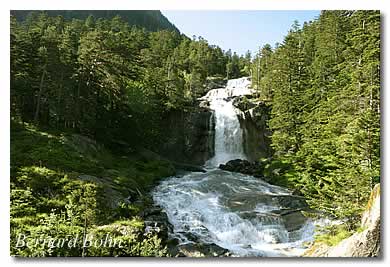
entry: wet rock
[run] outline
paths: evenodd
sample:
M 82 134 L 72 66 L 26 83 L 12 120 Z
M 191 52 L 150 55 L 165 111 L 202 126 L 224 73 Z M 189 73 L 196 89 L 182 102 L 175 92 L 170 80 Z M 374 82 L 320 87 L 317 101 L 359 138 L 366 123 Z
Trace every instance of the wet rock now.
M 199 103 L 199 107 L 202 108 L 206 109 L 210 109 L 210 102 L 206 100 L 201 101 Z
M 205 244 L 187 243 L 189 244 L 180 245 L 178 248 L 179 253 L 178 256 L 193 257 L 226 257 L 231 256 L 231 252 L 213 243 L 211 244 Z
M 174 257 L 181 257 L 185 256 L 181 254 L 178 248 L 180 241 L 178 238 L 174 237 L 175 238 L 169 238 L 166 242 L 167 249 L 169 254 L 170 255 Z
M 140 215 L 144 219 L 145 231 L 146 234 L 151 233 L 156 233 L 158 237 L 162 239 L 162 241 L 164 244 L 167 242 L 168 238 L 170 232 L 172 232 L 173 226 L 169 223 L 168 218 L 166 214 L 161 208 L 157 207 L 150 207 L 141 212 Z
M 147 218 L 148 216 L 152 216 L 156 215 L 159 216 L 163 216 L 165 218 L 166 216 L 162 214 L 163 212 L 163 210 L 159 207 L 151 206 L 153 207 L 149 207 L 140 212 L 139 216 L 140 215 L 143 218 Z
M 190 241 L 196 243 L 200 240 L 199 239 L 195 234 L 191 233 L 187 232 L 189 233 L 183 233 L 189 242 Z
M 290 212 L 286 214 L 282 214 L 281 217 L 283 219 L 284 225 L 287 231 L 295 231 L 300 229 L 305 223 L 307 219 L 302 213 L 301 211 L 290 211 Z
M 167 243 L 168 247 L 173 247 L 177 248 L 178 244 L 179 246 L 180 241 L 179 239 L 175 237 L 176 238 L 171 238 L 167 240 Z
M 279 203 L 282 208 L 286 208 L 292 210 L 304 210 L 309 209 L 309 205 L 307 203 L 305 198 L 301 196 L 295 195 L 280 195 L 282 196 L 277 196 L 278 200 Z
M 225 164 L 222 164 L 219 166 L 220 168 L 221 169 L 229 171 L 234 171 L 238 172 L 241 170 L 251 166 L 252 165 L 249 161 L 240 159 L 234 159 L 236 160 L 231 160 Z
M 181 163 L 178 162 L 174 162 L 172 163 L 177 170 L 181 170 L 195 172 L 201 172 L 205 173 L 206 171 L 206 170 L 199 166 L 191 164 Z
M 225 164 L 220 164 L 219 168 L 223 170 L 234 172 L 237 172 L 250 175 L 257 177 L 262 177 L 261 173 L 262 173 L 263 169 L 262 165 L 259 163 L 252 163 L 246 160 L 238 159 L 233 160 L 229 161 Z
M 251 212 L 241 213 L 240 216 L 243 219 L 260 221 L 263 224 L 283 224 L 286 230 L 290 232 L 298 230 L 304 225 L 307 219 L 300 210 L 274 210 L 269 212 L 263 213 L 255 213 Z

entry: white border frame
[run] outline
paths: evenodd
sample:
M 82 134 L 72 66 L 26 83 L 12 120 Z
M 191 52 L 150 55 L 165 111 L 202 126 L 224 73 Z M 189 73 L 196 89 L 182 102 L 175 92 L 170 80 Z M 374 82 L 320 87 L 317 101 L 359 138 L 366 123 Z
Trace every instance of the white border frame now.
M 209 1 L 203 0 L 192 1 L 186 0 L 113 0 L 97 2 L 92 0 L 68 0 L 64 1 L 56 0 L 4 0 L 0 3 L 1 7 L 0 12 L 1 55 L 0 74 L 2 87 L 0 101 L 0 124 L 3 128 L 0 132 L 0 141 L 1 155 L 0 166 L 2 183 L 0 187 L 1 205 L 0 213 L 2 217 L 0 231 L 2 239 L 0 245 L 0 258 L 1 266 L 12 264 L 42 264 L 52 266 L 66 263 L 93 266 L 97 264 L 108 266 L 115 264 L 121 264 L 141 266 L 157 265 L 161 266 L 178 265 L 186 264 L 187 266 L 220 264 L 227 265 L 243 264 L 254 265 L 264 264 L 298 266 L 305 265 L 309 266 L 326 264 L 333 265 L 344 265 L 389 264 L 388 232 L 389 232 L 386 209 L 386 195 L 389 191 L 385 168 L 389 163 L 385 156 L 388 147 L 385 138 L 387 134 L 386 127 L 389 123 L 389 117 L 385 108 L 385 103 L 387 99 L 386 88 L 386 79 L 389 75 L 386 65 L 388 59 L 386 38 L 389 31 L 387 18 L 389 10 L 386 4 L 387 0 L 355 0 L 351 1 L 333 0 L 213 0 Z M 277 259 L 267 258 L 245 259 L 238 260 L 233 258 L 225 259 L 187 259 L 127 258 L 122 259 L 110 258 L 104 258 L 82 259 L 78 258 L 68 259 L 58 258 L 25 260 L 15 259 L 9 256 L 9 161 L 10 153 L 9 114 L 10 110 L 9 103 L 10 96 L 9 87 L 9 11 L 13 9 L 35 9 L 39 10 L 62 9 L 74 10 L 83 9 L 149 9 L 172 10 L 310 10 L 333 9 L 380 9 L 382 16 L 382 86 L 381 90 L 382 96 L 382 170 L 381 174 L 382 188 L 382 237 L 383 258 L 379 260 L 367 259 L 356 260 L 330 259 Z M 179 29 L 181 25 L 176 25 Z

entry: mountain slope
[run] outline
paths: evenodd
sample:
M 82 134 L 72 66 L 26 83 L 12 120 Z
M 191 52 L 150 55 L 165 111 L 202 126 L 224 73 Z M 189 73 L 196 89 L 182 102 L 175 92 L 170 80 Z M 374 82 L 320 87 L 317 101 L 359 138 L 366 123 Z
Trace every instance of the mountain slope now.
M 116 16 L 120 16 L 123 20 L 129 23 L 129 25 L 136 25 L 144 28 L 151 31 L 166 30 L 174 31 L 179 32 L 175 25 L 174 25 L 158 10 L 47 10 L 43 12 L 45 12 L 50 16 L 63 16 L 67 20 L 76 19 L 80 19 L 84 20 L 91 15 L 97 19 L 98 18 L 110 19 Z M 41 12 L 38 10 L 11 10 L 11 15 L 15 16 L 18 21 L 22 21 L 27 19 L 32 12 Z

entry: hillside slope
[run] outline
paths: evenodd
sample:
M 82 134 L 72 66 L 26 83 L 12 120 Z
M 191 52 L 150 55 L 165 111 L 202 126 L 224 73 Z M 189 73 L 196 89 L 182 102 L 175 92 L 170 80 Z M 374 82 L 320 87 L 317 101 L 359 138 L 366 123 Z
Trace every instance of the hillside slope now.
M 114 18 L 115 16 L 119 16 L 130 25 L 134 25 L 142 27 L 150 31 L 167 30 L 172 31 L 179 32 L 175 25 L 174 25 L 158 10 L 47 10 L 46 13 L 50 16 L 62 16 L 65 20 L 78 19 L 84 20 L 91 15 L 95 18 L 110 19 Z M 22 21 L 27 19 L 29 15 L 33 12 L 39 12 L 39 10 L 34 11 L 32 10 L 11 10 L 11 15 L 14 15 L 18 21 Z
M 144 150 L 130 151 L 126 154 L 115 154 L 95 141 L 82 135 L 43 130 L 29 124 L 11 121 L 11 189 L 10 193 L 11 207 L 11 240 L 10 255 L 15 256 L 42 257 L 47 256 L 160 256 L 165 255 L 164 249 L 156 235 L 145 235 L 147 211 L 152 204 L 147 193 L 159 180 L 175 173 L 173 166 L 168 161 L 152 159 L 151 152 Z M 85 250 L 82 243 L 78 243 L 71 249 L 61 246 L 48 249 L 46 245 L 40 243 L 33 246 L 25 246 L 17 240 L 25 238 L 27 243 L 37 237 L 56 240 L 68 236 L 82 236 L 86 234 L 99 238 L 108 233 L 130 245 L 124 248 L 92 247 Z

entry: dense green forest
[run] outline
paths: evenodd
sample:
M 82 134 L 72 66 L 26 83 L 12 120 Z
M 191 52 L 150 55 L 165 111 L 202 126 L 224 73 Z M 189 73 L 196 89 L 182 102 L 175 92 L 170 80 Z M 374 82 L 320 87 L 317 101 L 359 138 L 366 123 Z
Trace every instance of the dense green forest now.
M 164 23 L 157 28 L 148 20 L 133 26 L 117 15 L 111 19 L 99 18 L 90 15 L 83 20 L 77 18 L 87 14 L 82 12 L 68 13 L 58 16 L 49 16 L 45 11 L 26 14 L 26 19 L 19 21 L 11 14 L 11 242 L 11 254 L 28 256 L 83 255 L 93 256 L 106 255 L 166 255 L 163 247 L 155 236 L 142 242 L 142 219 L 135 216 L 151 203 L 142 197 L 158 179 L 174 174 L 173 166 L 168 162 L 141 153 L 143 148 L 152 148 L 165 141 L 166 135 L 161 129 L 166 117 L 173 111 L 184 111 L 192 106 L 195 100 L 206 92 L 205 83 L 208 77 L 221 79 L 238 77 L 249 74 L 250 56 L 242 57 L 213 45 L 200 37 L 191 39 L 174 30 L 148 31 L 144 28 L 154 29 L 165 28 Z M 44 247 L 33 249 L 15 249 L 15 241 L 20 233 L 28 233 L 32 236 L 65 236 L 69 234 L 91 232 L 103 235 L 114 227 L 132 227 L 135 235 L 122 237 L 136 246 L 133 250 L 89 251 L 58 249 L 49 250 Z M 131 205 L 124 203 L 114 208 L 106 205 L 115 201 L 113 194 L 127 198 L 130 190 L 132 197 L 141 198 L 140 204 Z M 87 174 L 107 178 L 100 180 L 93 176 L 80 181 L 80 175 Z M 97 140 L 104 148 L 90 141 L 82 136 Z M 98 227 L 108 224 L 111 229 L 105 230 Z M 121 220 L 136 218 L 134 223 Z M 85 201 L 84 205 L 76 205 L 80 201 Z M 76 18 L 69 19 L 74 13 Z
M 323 11 L 318 19 L 300 26 L 297 22 L 293 25 L 283 42 L 274 49 L 269 45 L 262 47 L 254 59 L 252 67 L 253 76 L 252 85 L 257 89 L 260 98 L 271 105 L 272 109 L 269 126 L 272 131 L 272 146 L 274 154 L 284 172 L 278 179 L 299 188 L 308 199 L 313 207 L 330 212 L 339 218 L 348 219 L 352 224 L 357 221 L 374 184 L 379 182 L 380 171 L 380 11 Z
M 131 27 L 118 16 L 110 20 L 100 19 L 95 20 L 92 15 L 83 20 L 74 19 L 66 22 L 61 16 L 50 17 L 43 13 L 33 13 L 26 21 L 19 23 L 13 16 L 11 23 L 11 94 L 12 116 L 41 125 L 62 129 L 72 129 L 106 143 L 114 139 L 134 143 L 150 145 L 163 141 L 159 131 L 159 125 L 164 119 L 164 114 L 172 110 L 181 110 L 193 104 L 194 100 L 204 94 L 204 84 L 208 76 L 216 76 L 232 78 L 247 74 L 251 57 L 240 57 L 230 51 L 225 52 L 220 48 L 209 44 L 202 37 L 191 39 L 174 31 L 165 30 L 152 33 L 136 26 Z
M 117 16 L 119 16 L 126 22 L 131 26 L 135 26 L 143 28 L 150 31 L 166 30 L 171 31 L 179 32 L 175 25 L 174 25 L 164 16 L 163 16 L 159 10 L 48 10 L 44 12 L 49 16 L 53 17 L 60 16 L 66 20 L 70 20 L 75 19 L 84 20 L 91 16 L 92 16 L 96 19 L 106 19 L 110 20 Z M 12 10 L 11 13 L 18 21 L 25 21 L 37 11 L 22 10 Z
M 263 46 L 256 55 L 240 55 L 211 44 L 201 37 L 188 37 L 182 34 L 159 12 L 128 11 L 116 12 L 96 11 L 92 14 L 86 11 L 16 12 L 11 13 L 10 59 L 11 69 L 11 255 L 27 256 L 167 256 L 167 250 L 158 235 L 144 235 L 143 210 L 153 204 L 146 194 L 158 180 L 176 173 L 172 163 L 149 153 L 144 153 L 144 148 L 152 150 L 167 139 L 163 125 L 169 114 L 175 111 L 188 112 L 209 89 L 206 85 L 210 79 L 226 80 L 250 75 L 257 98 L 270 107 L 271 112 L 268 126 L 272 132 L 271 136 L 273 155 L 270 159 L 259 159 L 269 163 L 268 169 L 275 183 L 296 189 L 307 198 L 311 207 L 347 221 L 349 230 L 354 229 L 374 184 L 379 182 L 380 170 L 380 13 L 376 11 L 323 11 L 317 19 L 302 26 L 295 22 L 281 44 Z M 49 248 L 42 246 L 31 248 L 15 248 L 15 241 L 22 232 L 34 237 L 65 237 L 70 234 L 83 236 L 89 233 L 99 236 L 109 233 L 133 245 L 124 249 L 91 248 L 87 250 L 77 247 L 73 249 Z M 138 200 L 129 204 L 123 201 L 116 205 L 117 197 L 124 199 L 130 195 Z

